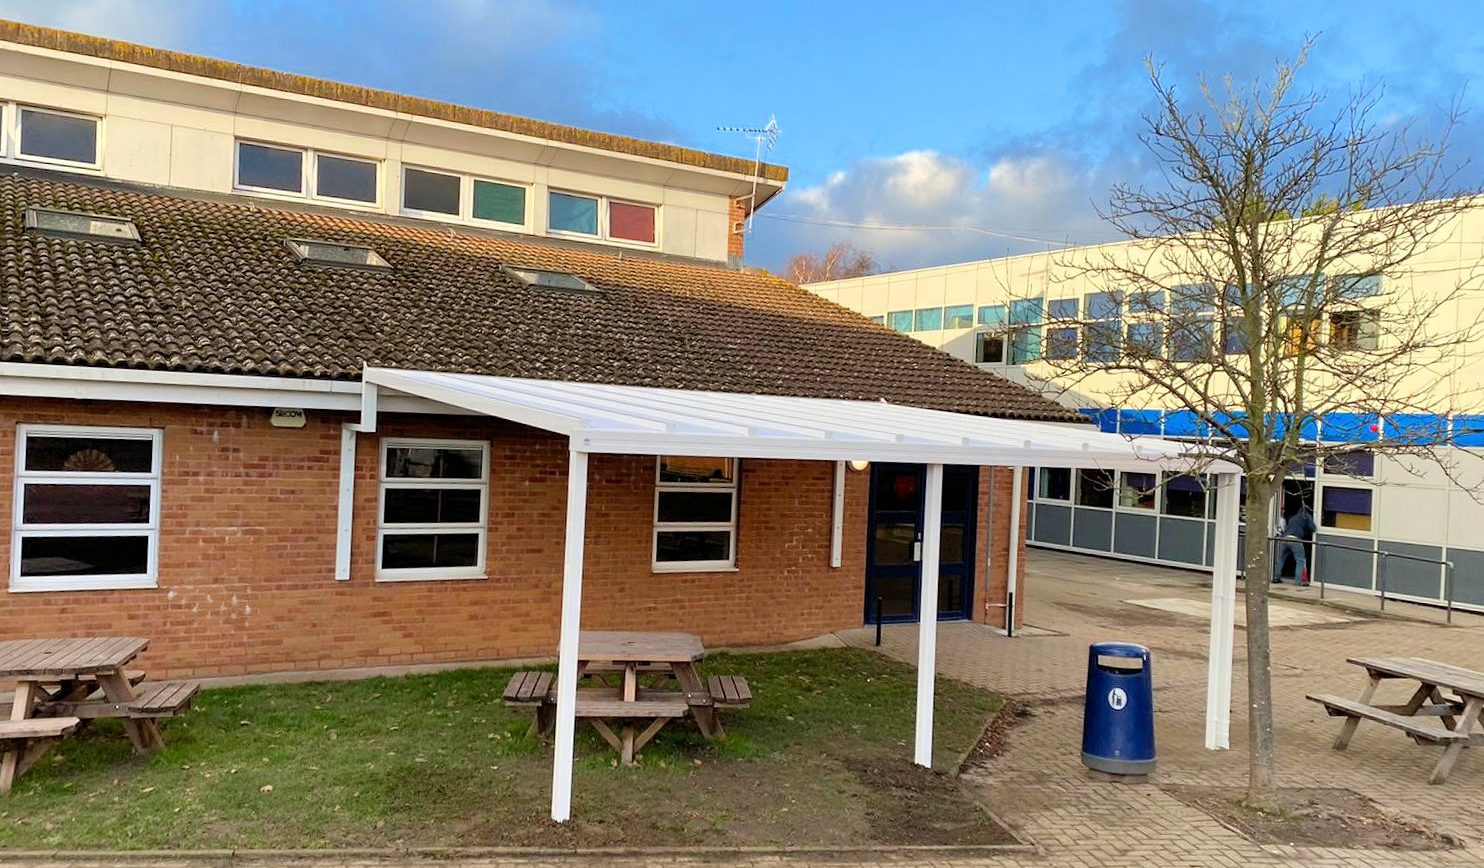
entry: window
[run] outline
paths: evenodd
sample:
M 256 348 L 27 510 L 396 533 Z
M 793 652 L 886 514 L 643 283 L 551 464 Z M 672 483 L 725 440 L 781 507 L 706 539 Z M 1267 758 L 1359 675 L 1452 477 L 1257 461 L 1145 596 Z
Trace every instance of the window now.
M 1382 289 L 1381 275 L 1360 276 L 1356 275 L 1339 275 L 1329 279 L 1334 283 L 1333 296 L 1341 300 L 1352 301 L 1380 294 Z
M 1162 358 L 1164 354 L 1163 327 L 1160 322 L 1134 322 L 1127 327 L 1127 345 L 1129 354 L 1137 358 Z
M 1165 293 L 1160 290 L 1133 291 L 1129 297 L 1129 312 L 1133 314 L 1149 314 L 1163 312 L 1165 304 Z
M 1069 327 L 1062 328 L 1052 328 L 1047 331 L 1045 358 L 1052 360 L 1067 360 L 1076 358 L 1078 349 L 1078 329 Z
M 1322 332 L 1322 324 L 1319 315 L 1309 317 L 1295 316 L 1284 316 L 1281 321 L 1286 333 L 1284 349 L 1285 355 L 1298 355 L 1304 352 L 1312 352 L 1319 348 Z
M 409 167 L 403 167 L 403 197 L 402 206 L 405 211 L 456 216 L 461 215 L 461 180 L 459 176 Z
M 945 328 L 954 329 L 969 328 L 973 326 L 973 305 L 957 305 L 944 308 Z
M 1112 508 L 1114 499 L 1114 475 L 1112 471 L 1091 469 L 1084 469 L 1077 472 L 1077 505 L 1087 507 Z
M 520 186 L 481 179 L 475 179 L 472 183 L 473 190 L 472 203 L 472 217 L 477 220 L 486 221 L 524 227 L 526 223 L 526 189 Z
M 1205 518 L 1207 511 L 1207 490 L 1203 479 L 1184 474 L 1165 473 L 1165 488 L 1161 511 L 1163 515 L 1194 518 Z
M 1049 317 L 1054 320 L 1073 320 L 1079 316 L 1079 299 L 1074 298 L 1070 299 L 1060 299 L 1049 301 Z
M 549 207 L 548 224 L 550 231 L 595 236 L 599 235 L 598 218 L 598 199 L 553 191 L 549 194 Z
M 1041 358 L 1042 338 L 1041 330 L 1037 328 L 1022 328 L 1011 332 L 1008 363 L 1012 365 L 1024 365 L 1035 361 Z
M 31 208 L 26 210 L 24 217 L 24 227 L 39 234 L 76 240 L 99 241 L 127 245 L 136 245 L 140 243 L 140 236 L 136 224 L 125 218 L 104 215 L 40 208 Z
M 656 243 L 656 210 L 655 206 L 615 201 L 608 201 L 608 235 L 610 239 L 652 244 Z
M 898 332 L 907 333 L 913 331 L 914 316 L 914 312 L 909 310 L 904 311 L 895 311 L 891 312 L 887 315 L 889 327 Z
M 988 333 L 977 333 L 976 338 L 975 361 L 981 364 L 1003 364 L 1005 360 L 1005 343 L 1003 335 Z
M 1373 491 L 1369 489 L 1334 486 L 1325 485 L 1322 490 L 1321 525 L 1328 528 L 1365 532 L 1371 531 Z
M 657 460 L 657 475 L 654 528 L 653 568 L 659 570 L 728 569 L 735 565 L 738 462 L 732 459 L 700 457 L 660 456 Z
M 942 328 L 943 318 L 943 308 L 930 308 L 918 309 L 915 313 L 915 330 L 919 331 L 938 330 Z
M 1189 318 L 1215 313 L 1215 294 L 1210 284 L 1187 284 L 1173 287 L 1170 291 L 1172 314 L 1180 318 Z
M 1118 504 L 1121 508 L 1152 511 L 1156 508 L 1157 479 L 1153 473 L 1135 472 L 1121 472 L 1119 478 L 1120 482 Z
M 391 265 L 373 249 L 365 246 L 339 244 L 335 242 L 301 239 L 285 239 L 289 249 L 302 264 L 319 266 L 352 268 L 383 271 L 391 270 Z
M 1094 362 L 1110 363 L 1119 361 L 1124 336 L 1122 325 L 1122 297 L 1120 292 L 1101 292 L 1089 294 L 1086 298 L 1085 308 L 1088 320 L 1085 330 L 1085 352 L 1087 359 Z
M 598 294 L 603 291 L 572 273 L 530 268 L 524 268 L 506 265 L 500 269 L 521 281 L 528 286 L 563 291 Z
M 1013 325 L 1021 324 L 1038 325 L 1043 321 L 1043 303 L 1041 297 L 1011 301 L 1009 308 L 1009 323 Z
M 1041 467 L 1039 471 L 1036 493 L 1039 500 L 1062 501 L 1071 501 L 1071 470 L 1067 468 L 1059 468 Z
M 1215 330 L 1214 319 L 1207 317 L 1199 317 L 1182 320 L 1172 326 L 1170 338 L 1171 356 L 1175 361 L 1186 362 L 1197 362 L 1209 359 L 1213 355 Z
M 1004 325 L 1007 321 L 1005 305 L 989 305 L 979 307 L 978 312 L 978 324 L 995 326 L 1000 325 Z
M 883 315 L 870 316 L 869 319 L 872 323 L 879 325 L 884 325 L 884 321 L 885 319 Z
M 315 197 L 373 204 L 378 201 L 378 167 L 377 162 L 316 153 L 315 158 Z
M 383 439 L 382 449 L 378 535 L 377 579 L 385 581 L 474 578 L 484 575 L 488 482 L 488 442 L 455 440 Z
M 304 153 L 299 150 L 238 141 L 235 187 L 251 190 L 263 190 L 301 194 L 304 190 Z
M 1375 473 L 1375 454 L 1369 450 L 1356 450 L 1324 456 L 1322 464 L 1323 470 L 1326 474 L 1343 475 L 1358 478 L 1372 478 Z M 1313 476 L 1311 463 L 1309 475 Z
M 1247 324 L 1245 319 L 1240 317 L 1227 317 L 1223 323 L 1223 352 L 1228 355 L 1240 355 L 1248 353 L 1250 347 L 1247 332 Z
M 56 162 L 96 168 L 100 162 L 98 150 L 98 118 L 26 107 L 19 107 L 18 150 L 19 157 L 46 162 Z
M 162 432 L 152 429 L 71 427 L 20 425 L 17 430 L 15 514 L 13 520 L 11 590 L 18 591 L 148 588 L 156 586 Z
M 1316 307 L 1322 298 L 1323 286 L 1323 278 L 1307 275 L 1289 275 L 1281 277 L 1275 282 L 1275 288 L 1279 294 L 1281 307 Z
M 1354 310 L 1352 311 L 1334 311 L 1330 317 L 1330 341 L 1334 348 L 1340 350 L 1376 350 L 1379 346 L 1379 310 Z

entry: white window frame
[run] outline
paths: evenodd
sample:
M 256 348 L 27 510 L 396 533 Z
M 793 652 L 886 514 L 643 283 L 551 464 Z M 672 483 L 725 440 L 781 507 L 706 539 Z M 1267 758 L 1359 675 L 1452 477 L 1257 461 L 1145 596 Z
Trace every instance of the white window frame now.
M 1075 503 L 1075 490 L 1077 482 L 1076 472 L 1073 468 L 1061 467 L 1054 466 L 1041 466 L 1037 468 L 1037 474 L 1035 490 L 1035 499 L 1039 502 L 1067 505 Z M 1053 470 L 1065 470 L 1068 474 L 1068 497 L 1064 498 L 1051 497 L 1045 494 L 1045 483 L 1047 473 Z
M 461 196 L 461 202 L 467 200 L 467 219 L 472 225 L 495 227 L 527 233 L 531 233 L 533 204 L 532 189 L 531 185 L 507 179 L 481 175 L 470 175 L 465 180 L 468 194 Z M 522 189 L 524 195 L 523 222 L 518 224 L 476 217 L 474 213 L 474 186 L 476 182 L 490 183 Z
M 1114 511 L 1157 516 L 1161 515 L 1163 496 L 1163 485 L 1157 470 L 1155 471 L 1136 471 L 1141 475 L 1152 475 L 1155 480 L 1155 485 L 1153 490 L 1154 502 L 1151 507 L 1145 507 L 1133 505 L 1123 505 L 1122 500 L 1122 494 L 1125 489 L 1124 477 L 1131 474 L 1127 471 L 1117 471 L 1114 504 Z
M 31 424 L 19 424 L 16 429 L 11 550 L 10 592 L 146 589 L 157 587 L 163 430 L 152 428 Z M 28 483 L 49 484 L 108 485 L 148 485 L 150 489 L 150 519 L 149 523 L 77 524 L 28 524 L 24 522 L 24 487 Z M 21 541 L 28 537 L 94 537 L 98 536 L 140 536 L 148 539 L 146 572 L 139 574 L 67 576 L 21 576 Z M 75 437 L 106 439 L 148 440 L 151 444 L 151 473 L 53 471 L 29 471 L 25 470 L 28 441 L 30 436 Z
M 549 186 L 546 191 L 547 201 L 546 235 L 594 241 L 601 241 L 608 244 L 644 249 L 656 249 L 661 247 L 662 219 L 662 209 L 661 204 Z M 597 235 L 558 229 L 551 226 L 550 197 L 555 194 L 594 200 L 597 204 Z M 612 237 L 610 230 L 609 204 L 615 203 L 652 208 L 655 215 L 655 239 L 652 243 Z
M 375 158 L 245 138 L 235 138 L 233 146 L 233 191 L 276 199 L 322 201 L 345 207 L 367 210 L 380 210 L 384 194 L 384 161 Z M 243 184 L 240 178 L 240 147 L 245 144 L 263 148 L 296 153 L 300 155 L 300 192 L 295 192 Z M 376 173 L 375 200 L 371 202 L 320 195 L 316 192 L 318 159 L 320 155 L 346 160 L 372 164 Z
M 425 219 L 452 222 L 467 222 L 467 215 L 472 207 L 472 191 L 469 176 L 455 171 L 408 163 L 402 163 L 399 178 L 399 211 L 402 215 Z M 455 178 L 459 187 L 459 201 L 456 213 L 450 213 L 409 208 L 406 204 L 407 182 L 407 174 L 409 170 Z
M 697 483 L 666 482 L 661 480 L 661 464 L 666 456 L 656 456 L 654 473 L 655 487 L 651 549 L 652 572 L 677 572 L 734 571 L 736 566 L 741 469 L 741 459 L 727 458 L 731 466 L 731 480 L 729 486 L 713 482 Z M 665 492 L 692 492 L 731 493 L 731 514 L 728 522 L 661 522 L 659 518 L 660 495 Z M 677 531 L 729 531 L 729 547 L 727 559 L 722 560 L 686 561 L 660 561 L 658 557 L 658 542 L 660 533 Z
M 4 161 L 78 170 L 97 173 L 102 170 L 105 141 L 105 124 L 102 116 L 81 112 L 41 106 L 13 101 L 0 102 L 3 113 L 3 142 L 0 146 L 0 156 Z M 82 119 L 93 121 L 95 125 L 95 159 L 91 164 L 49 157 L 22 154 L 21 146 L 23 135 L 21 116 L 22 110 Z
M 1345 536 L 1361 539 L 1375 539 L 1379 537 L 1379 491 L 1377 486 L 1367 478 L 1358 478 L 1346 476 L 1342 474 L 1329 474 L 1336 480 L 1332 483 L 1323 478 L 1317 479 L 1315 484 L 1313 519 L 1318 533 Z M 1325 493 L 1331 488 L 1370 491 L 1371 498 L 1370 529 L 1364 530 L 1324 525 L 1323 521 Z
M 376 558 L 375 581 L 382 582 L 482 579 L 486 577 L 487 537 L 489 502 L 490 454 L 489 441 L 396 437 L 382 438 L 379 444 Z M 480 514 L 477 523 L 442 523 L 386 524 L 384 518 L 386 490 L 405 488 L 475 489 L 481 492 Z M 465 567 L 431 567 L 384 569 L 382 563 L 384 538 L 389 535 L 408 535 L 432 533 L 478 533 L 476 565 Z M 479 449 L 481 454 L 481 476 L 477 479 L 429 479 L 387 478 L 387 452 L 397 447 L 416 448 Z

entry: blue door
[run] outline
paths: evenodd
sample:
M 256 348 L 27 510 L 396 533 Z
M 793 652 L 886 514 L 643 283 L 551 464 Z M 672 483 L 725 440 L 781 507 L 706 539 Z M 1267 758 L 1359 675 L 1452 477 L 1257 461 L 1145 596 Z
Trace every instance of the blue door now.
M 868 524 L 865 621 L 874 622 L 879 604 L 883 621 L 910 622 L 920 617 L 921 555 L 925 477 L 924 465 L 873 464 Z M 942 532 L 940 550 L 939 591 L 938 611 L 940 620 L 969 618 L 972 599 L 977 508 L 978 468 L 969 466 L 947 466 L 944 477 Z

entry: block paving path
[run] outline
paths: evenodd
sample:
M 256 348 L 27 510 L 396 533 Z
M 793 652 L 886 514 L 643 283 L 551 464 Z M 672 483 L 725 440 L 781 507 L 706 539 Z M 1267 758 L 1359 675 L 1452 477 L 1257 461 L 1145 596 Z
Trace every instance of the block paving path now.
M 1421 818 L 1467 842 L 1463 849 L 1414 853 L 1375 849 L 1331 849 L 1257 845 L 1168 794 L 1160 785 L 1234 786 L 1246 781 L 1244 636 L 1239 627 L 1230 752 L 1203 749 L 1207 624 L 1201 617 L 1139 606 L 1125 601 L 1178 598 L 1209 602 L 1209 581 L 1199 573 L 1044 551 L 1030 552 L 1026 622 L 1037 629 L 1011 639 L 979 624 L 947 623 L 940 625 L 938 663 L 941 674 L 1015 696 L 1030 709 L 1010 732 L 1006 751 L 964 775 L 994 812 L 1037 846 L 1037 852 L 974 858 L 944 855 L 704 856 L 377 859 L 363 856 L 162 860 L 162 864 L 382 868 L 392 865 L 458 866 L 465 868 L 540 868 L 592 864 L 616 866 L 731 865 L 762 866 L 1082 866 L 1086 868 L 1181 866 L 1484 866 L 1484 751 L 1466 751 L 1445 786 L 1425 783 L 1439 749 L 1419 747 L 1394 730 L 1364 723 L 1345 753 L 1329 749 L 1340 724 L 1303 697 L 1308 692 L 1358 693 L 1364 676 L 1344 658 L 1357 655 L 1420 656 L 1477 668 L 1484 667 L 1484 617 L 1460 614 L 1452 627 L 1353 612 L 1347 621 L 1273 630 L 1274 684 L 1281 785 L 1353 789 L 1395 813 Z M 1088 643 L 1108 638 L 1150 645 L 1154 655 L 1159 763 L 1154 783 L 1137 785 L 1089 781 L 1080 763 L 1081 705 Z M 915 663 L 916 626 L 887 626 L 881 652 Z M 1317 604 L 1312 591 L 1287 594 L 1273 605 L 1306 609 Z M 874 632 L 861 628 L 840 635 L 849 644 L 870 648 Z M 34 866 L 114 863 L 40 860 Z M 1331 594 L 1341 602 L 1354 595 Z

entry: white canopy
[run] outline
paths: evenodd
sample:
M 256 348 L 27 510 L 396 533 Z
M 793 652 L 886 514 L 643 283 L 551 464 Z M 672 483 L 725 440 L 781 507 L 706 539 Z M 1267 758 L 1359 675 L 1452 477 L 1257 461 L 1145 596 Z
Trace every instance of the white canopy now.
M 991 418 L 875 402 L 621 386 L 367 367 L 363 372 L 361 424 L 345 426 L 342 438 L 340 536 L 336 577 L 348 578 L 356 434 L 375 431 L 380 391 L 385 390 L 543 429 L 570 438 L 552 799 L 553 820 L 569 820 L 589 453 L 687 455 L 836 461 L 836 504 L 842 502 L 843 462 L 857 460 L 927 464 L 921 557 L 915 762 L 931 766 L 943 466 L 949 464 L 1063 467 L 1150 472 L 1195 470 L 1218 475 L 1207 708 L 1207 748 L 1228 747 L 1237 534 L 1238 467 L 1198 445 L 1158 440 L 1133 441 L 1088 426 Z M 1022 473 L 1016 473 L 1012 492 L 1011 537 L 1018 536 Z M 1010 546 L 1008 593 L 1013 594 L 1018 546 Z

